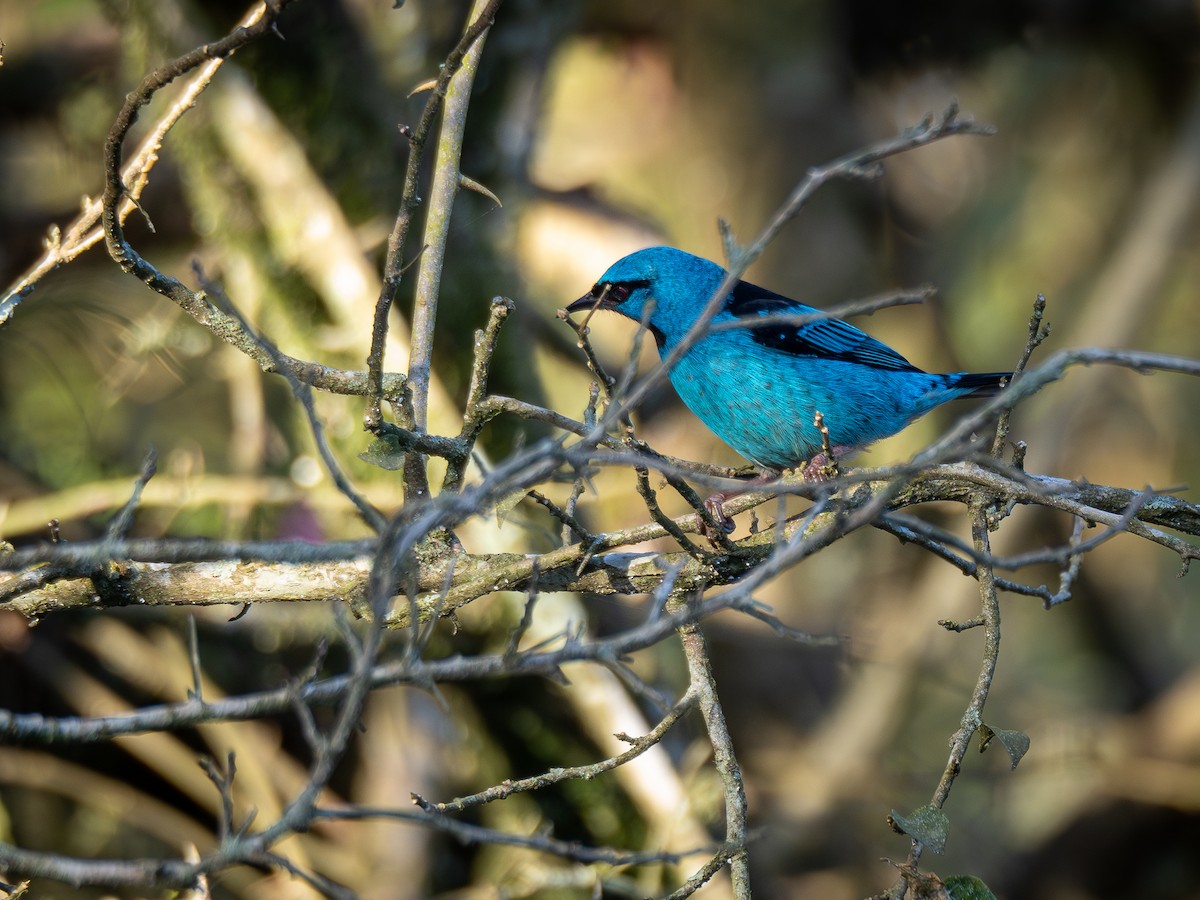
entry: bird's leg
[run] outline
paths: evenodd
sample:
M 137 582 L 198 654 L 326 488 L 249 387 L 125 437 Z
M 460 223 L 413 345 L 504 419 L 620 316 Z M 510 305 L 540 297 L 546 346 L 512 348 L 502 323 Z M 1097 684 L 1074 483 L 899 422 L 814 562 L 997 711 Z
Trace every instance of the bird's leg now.
M 731 533 L 735 527 L 733 520 L 724 513 L 723 504 L 732 498 L 774 481 L 780 477 L 781 472 L 770 469 L 763 469 L 760 474 L 748 480 L 738 487 L 721 490 L 713 494 L 704 501 L 705 509 L 723 532 L 727 534 Z M 707 535 L 707 530 L 702 521 L 702 532 Z
M 704 507 L 721 530 L 727 534 L 732 532 L 735 527 L 733 520 L 724 512 L 723 504 L 730 499 L 775 481 L 782 475 L 780 471 L 763 468 L 758 475 L 735 488 L 724 489 L 713 494 L 704 501 Z M 811 482 L 822 482 L 840 476 L 839 462 L 854 454 L 862 448 L 850 445 L 836 445 L 814 455 L 801 470 L 806 481 Z M 702 524 L 702 532 L 708 536 L 708 529 Z

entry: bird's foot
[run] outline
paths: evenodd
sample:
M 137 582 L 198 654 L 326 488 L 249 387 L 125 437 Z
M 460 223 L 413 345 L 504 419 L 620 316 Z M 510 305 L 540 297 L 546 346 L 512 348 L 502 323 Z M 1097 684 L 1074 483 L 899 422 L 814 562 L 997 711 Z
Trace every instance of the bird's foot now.
M 781 472 L 764 468 L 757 476 L 744 482 L 742 486 L 731 488 L 716 492 L 704 501 L 704 508 L 723 534 L 727 535 L 735 529 L 734 521 L 724 511 L 723 504 L 730 499 L 753 490 L 758 487 L 771 483 L 778 479 Z M 702 516 L 701 523 L 701 532 L 711 540 L 718 535 L 712 530 L 707 521 Z
M 707 498 L 704 502 L 705 509 L 722 534 L 728 535 L 734 530 L 735 524 L 731 518 L 725 514 L 723 507 L 724 502 L 743 491 L 720 491 Z M 701 516 L 701 533 L 710 540 L 717 536 L 712 530 L 710 523 Z
M 837 445 L 832 448 L 830 456 L 822 451 L 813 456 L 803 468 L 804 479 L 809 482 L 821 482 L 838 477 L 841 473 L 839 461 L 852 453 L 857 448 L 847 445 Z

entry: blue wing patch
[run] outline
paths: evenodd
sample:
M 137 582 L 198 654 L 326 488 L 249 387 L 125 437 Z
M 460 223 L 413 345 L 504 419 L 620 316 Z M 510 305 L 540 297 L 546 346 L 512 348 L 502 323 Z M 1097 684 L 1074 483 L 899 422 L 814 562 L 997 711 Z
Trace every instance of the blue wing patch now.
M 801 325 L 771 324 L 748 329 L 756 343 L 795 356 L 840 360 L 876 368 L 913 372 L 922 372 L 894 350 L 846 322 L 836 319 L 825 319 Z M 738 318 L 774 315 L 802 315 L 819 311 L 786 297 L 743 281 L 734 288 L 724 308 Z

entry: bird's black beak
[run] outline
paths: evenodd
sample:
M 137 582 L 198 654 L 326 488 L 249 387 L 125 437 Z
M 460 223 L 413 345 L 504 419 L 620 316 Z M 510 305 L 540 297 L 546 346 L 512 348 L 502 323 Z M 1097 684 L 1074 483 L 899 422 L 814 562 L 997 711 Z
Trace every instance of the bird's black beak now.
M 566 312 L 570 314 L 583 311 L 592 311 L 598 309 L 615 309 L 616 305 L 610 291 L 603 289 L 598 285 L 589 292 L 566 307 Z

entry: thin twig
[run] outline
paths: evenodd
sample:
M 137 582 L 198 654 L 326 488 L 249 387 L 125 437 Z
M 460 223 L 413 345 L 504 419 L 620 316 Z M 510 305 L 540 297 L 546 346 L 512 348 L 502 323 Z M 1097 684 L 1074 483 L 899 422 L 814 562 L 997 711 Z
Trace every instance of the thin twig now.
M 1037 293 L 1028 327 L 1028 337 L 1026 345 L 1013 371 L 1012 381 L 1018 378 L 1026 368 L 1035 350 L 1050 335 L 1050 324 L 1044 321 L 1046 302 L 1044 294 Z M 1008 436 L 1011 413 L 1011 407 L 1002 411 L 997 421 L 991 452 L 993 456 L 1000 457 Z
M 325 435 L 324 425 L 316 414 L 312 388 L 298 379 L 284 366 L 280 365 L 279 370 L 288 381 L 294 396 L 304 411 L 315 446 L 328 474 L 336 487 L 358 510 L 365 522 L 377 533 L 384 529 L 386 521 L 383 515 L 352 485 L 329 445 Z M 208 281 L 197 262 L 195 269 L 197 276 L 205 286 L 207 292 L 219 300 L 226 313 L 239 322 L 243 331 L 269 356 L 279 362 L 281 355 L 273 342 L 253 329 L 224 293 L 220 286 Z
M 985 564 L 980 566 L 976 576 L 979 586 L 984 643 L 983 656 L 979 674 L 968 705 L 964 712 L 958 729 L 951 738 L 951 748 L 945 768 L 931 799 L 931 805 L 938 809 L 943 807 L 961 770 L 971 739 L 983 723 L 983 710 L 989 694 L 998 662 L 1001 637 L 1001 622 L 997 588 L 991 567 Z M 980 496 L 971 504 L 972 538 L 976 551 L 983 557 L 990 556 L 990 543 L 987 511 L 990 501 L 986 496 Z M 892 891 L 898 891 L 910 876 L 903 872 L 915 872 L 919 864 L 925 846 L 915 837 L 900 880 Z
M 734 894 L 738 899 L 751 897 L 747 848 L 747 803 L 741 769 L 737 761 L 732 742 L 718 696 L 705 639 L 697 624 L 688 621 L 680 629 L 680 637 L 689 673 L 690 691 L 696 692 L 700 708 L 714 753 L 714 762 L 724 788 L 726 827 L 725 846 L 735 848 L 728 858 Z M 686 606 L 686 601 L 676 601 L 676 609 Z
M 408 374 L 413 416 L 412 428 L 419 431 L 427 430 L 428 398 L 434 335 L 441 281 L 453 205 L 461 184 L 460 159 L 470 97 L 486 38 L 498 5 L 490 0 L 475 0 L 467 21 L 483 23 L 462 58 L 461 64 L 446 85 L 442 107 L 442 123 L 435 156 L 432 181 L 428 191 L 428 207 L 422 244 L 423 250 L 417 264 L 415 300 L 411 326 L 411 343 Z M 470 33 L 475 30 L 473 23 L 465 30 Z
M 528 778 L 506 781 L 477 793 L 444 802 L 429 802 L 419 795 L 413 794 L 414 803 L 427 812 L 441 814 L 463 812 L 473 807 L 508 798 L 514 794 L 537 790 L 568 780 L 591 779 L 626 764 L 660 743 L 671 727 L 697 703 L 697 691 L 689 690 L 647 734 L 637 738 L 617 735 L 630 745 L 629 749 L 620 754 L 586 765 L 559 768 Z
M 518 835 L 464 822 L 434 813 L 420 813 L 390 808 L 357 806 L 344 809 L 320 809 L 315 817 L 319 820 L 344 820 L 385 819 L 407 821 L 444 831 L 466 844 L 496 844 L 522 847 L 583 863 L 604 863 L 615 866 L 629 866 L 660 862 L 675 862 L 694 854 L 695 850 L 682 853 L 623 851 L 600 847 L 589 847 L 575 841 L 565 841 L 542 835 Z
M 131 527 L 134 514 L 140 502 L 145 487 L 157 472 L 157 452 L 152 446 L 147 453 L 132 493 L 128 500 L 109 523 L 105 531 L 105 540 L 112 541 L 123 538 L 127 535 Z
M 447 93 L 451 80 L 461 67 L 470 48 L 490 27 L 501 0 L 492 0 L 466 30 L 458 43 L 441 65 L 438 76 L 416 127 L 404 130 L 409 149 L 401 200 L 395 224 L 389 237 L 381 290 L 374 312 L 371 347 L 368 358 L 369 402 L 364 422 L 369 430 L 378 431 L 382 418 L 381 400 L 386 398 L 383 388 L 383 355 L 389 323 L 388 319 L 405 267 L 403 254 L 413 215 L 420 204 L 419 181 L 425 145 Z M 404 422 L 405 427 L 411 427 L 412 422 Z
M 0 327 L 4 326 L 14 313 L 17 307 L 35 288 L 41 279 L 62 265 L 72 261 L 85 251 L 104 239 L 104 230 L 99 226 L 104 204 L 97 198 L 85 197 L 79 215 L 64 229 L 54 226 L 42 257 L 11 285 L 0 299 Z M 160 116 L 121 172 L 121 180 L 127 187 L 126 197 L 117 213 L 121 223 L 138 205 L 166 137 L 186 112 L 193 108 L 199 95 L 204 91 L 228 57 L 216 56 L 201 64 L 187 80 L 179 94 L 164 113 Z M 235 29 L 245 29 L 258 23 L 269 11 L 268 4 L 256 1 L 242 17 Z
M 476 331 L 471 376 L 463 416 L 463 426 L 458 438 L 464 449 L 463 456 L 447 459 L 447 470 L 441 490 L 457 490 L 464 477 L 466 466 L 480 431 L 489 417 L 483 410 L 489 374 L 501 327 L 516 308 L 511 298 L 495 297 L 492 302 L 488 321 L 484 329 Z

